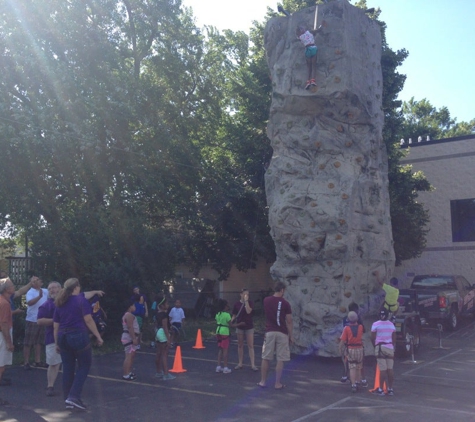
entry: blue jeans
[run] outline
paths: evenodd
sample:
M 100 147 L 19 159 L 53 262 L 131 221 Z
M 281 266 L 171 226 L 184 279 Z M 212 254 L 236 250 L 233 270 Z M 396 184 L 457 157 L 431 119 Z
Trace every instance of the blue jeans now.
M 63 393 L 65 401 L 68 398 L 80 399 L 83 386 L 87 378 L 92 361 L 92 351 L 88 333 L 83 331 L 76 331 L 74 332 L 67 332 L 59 335 L 58 342 L 63 365 Z M 76 361 L 77 363 L 77 371 L 76 368 Z

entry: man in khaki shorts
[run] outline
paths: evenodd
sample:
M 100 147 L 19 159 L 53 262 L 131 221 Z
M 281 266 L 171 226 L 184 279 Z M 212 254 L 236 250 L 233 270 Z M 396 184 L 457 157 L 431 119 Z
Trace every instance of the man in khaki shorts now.
M 47 384 L 46 395 L 51 397 L 55 395 L 54 388 L 54 384 L 56 379 L 62 362 L 61 355 L 57 352 L 53 332 L 53 317 L 55 309 L 54 301 L 61 288 L 60 283 L 54 281 L 49 283 L 48 288 L 48 298 L 46 302 L 38 308 L 37 325 L 45 327 L 46 360 L 48 366 L 47 375 Z
M 394 396 L 393 385 L 394 375 L 393 371 L 394 359 L 394 345 L 396 342 L 396 332 L 394 324 L 388 320 L 389 312 L 387 308 L 382 308 L 380 312 L 380 320 L 373 323 L 371 330 L 371 338 L 372 342 L 375 347 L 375 353 L 377 360 L 377 364 L 380 371 L 380 387 L 372 392 L 375 394 L 382 396 L 387 395 Z M 382 388 L 387 380 L 388 389 L 386 394 Z
M 286 386 L 280 382 L 283 370 L 284 362 L 290 360 L 290 350 L 289 343 L 293 342 L 292 331 L 292 322 L 291 307 L 288 301 L 283 298 L 286 286 L 283 282 L 279 281 L 274 284 L 274 295 L 265 298 L 263 303 L 265 315 L 266 324 L 265 328 L 266 332 L 262 351 L 261 380 L 258 384 L 259 387 L 266 388 L 266 380 L 270 362 L 272 359 L 275 351 L 277 361 L 276 368 L 276 377 L 274 389 L 278 390 L 282 389 Z

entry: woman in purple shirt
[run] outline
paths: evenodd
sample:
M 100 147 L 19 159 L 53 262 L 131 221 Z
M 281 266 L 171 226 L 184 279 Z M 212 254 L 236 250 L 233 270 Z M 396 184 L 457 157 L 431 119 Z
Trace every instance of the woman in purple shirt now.
M 80 292 L 81 287 L 77 278 L 70 278 L 64 283 L 64 287 L 57 296 L 55 302 L 56 309 L 53 317 L 54 337 L 57 349 L 61 355 L 63 366 L 63 391 L 66 407 L 70 408 L 87 409 L 81 400 L 81 392 L 88 375 L 92 360 L 92 353 L 88 330 L 97 338 L 97 343 L 100 347 L 103 342 L 91 314 L 92 310 L 90 304 Z M 77 369 L 75 373 L 77 363 Z

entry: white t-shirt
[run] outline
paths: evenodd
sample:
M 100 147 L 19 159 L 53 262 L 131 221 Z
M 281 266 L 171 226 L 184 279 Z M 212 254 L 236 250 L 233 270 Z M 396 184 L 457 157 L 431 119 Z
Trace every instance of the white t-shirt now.
M 304 46 L 311 45 L 315 43 L 315 39 L 313 35 L 307 29 L 307 31 L 298 37 L 304 45 Z
M 184 312 L 182 308 L 178 308 L 174 307 L 170 310 L 169 316 L 171 323 L 172 323 L 176 322 L 181 323 L 184 318 L 185 320 L 185 317 Z
M 27 306 L 26 321 L 37 322 L 38 308 L 44 303 L 45 303 L 48 297 L 48 290 L 42 287 L 43 295 L 40 300 L 38 300 L 35 304 L 31 306 Z M 30 300 L 36 299 L 40 294 L 39 291 L 33 288 L 29 288 L 31 289 L 26 293 L 26 300 L 27 304 Z

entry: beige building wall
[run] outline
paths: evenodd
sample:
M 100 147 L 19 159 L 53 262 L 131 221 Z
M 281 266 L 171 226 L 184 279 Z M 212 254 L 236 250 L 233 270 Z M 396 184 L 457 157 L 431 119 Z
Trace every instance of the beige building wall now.
M 412 165 L 414 171 L 422 171 L 435 189 L 431 192 L 420 192 L 418 201 L 424 204 L 430 215 L 429 232 L 427 236 L 427 245 L 420 258 L 402 262 L 401 266 L 395 268 L 395 274 L 403 283 L 403 287 L 407 287 L 415 274 L 435 273 L 442 274 L 459 274 L 465 276 L 470 283 L 475 283 L 475 242 L 452 242 L 451 201 L 475 198 L 475 136 L 463 136 L 461 137 L 416 143 L 409 147 L 409 155 L 400 163 Z
M 232 303 L 239 298 L 238 292 L 243 288 L 249 289 L 251 293 L 251 299 L 256 298 L 261 290 L 268 291 L 273 285 L 273 281 L 270 275 L 270 267 L 273 263 L 267 263 L 263 260 L 259 260 L 255 268 L 244 272 L 240 271 L 233 267 L 228 278 L 223 281 L 217 282 L 217 287 L 215 292 L 218 297 L 225 299 Z M 177 276 L 184 278 L 194 278 L 218 280 L 218 273 L 209 267 L 203 267 L 197 277 L 192 274 L 184 265 L 176 269 Z

